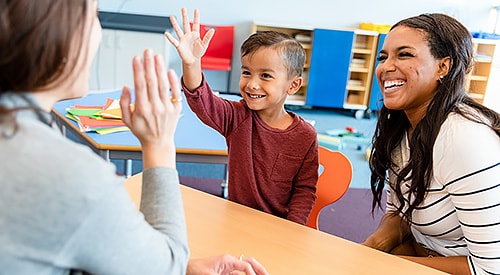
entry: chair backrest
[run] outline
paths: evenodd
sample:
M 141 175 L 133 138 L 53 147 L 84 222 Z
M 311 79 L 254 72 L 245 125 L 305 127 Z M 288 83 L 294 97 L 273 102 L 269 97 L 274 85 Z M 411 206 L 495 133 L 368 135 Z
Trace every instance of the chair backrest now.
M 231 71 L 231 62 L 233 53 L 234 37 L 234 26 L 230 25 L 226 26 L 221 26 L 200 24 L 200 36 L 203 37 L 207 31 L 211 29 L 216 29 L 214 34 L 206 52 L 202 58 L 201 63 L 202 69 L 210 70 Z
M 306 224 L 307 226 L 319 230 L 318 223 L 319 214 L 324 207 L 340 199 L 346 192 L 352 180 L 352 165 L 349 159 L 341 152 L 331 150 L 322 146 L 319 146 L 319 160 L 320 164 L 323 168 L 323 172 L 319 176 L 316 192 L 317 198 Z

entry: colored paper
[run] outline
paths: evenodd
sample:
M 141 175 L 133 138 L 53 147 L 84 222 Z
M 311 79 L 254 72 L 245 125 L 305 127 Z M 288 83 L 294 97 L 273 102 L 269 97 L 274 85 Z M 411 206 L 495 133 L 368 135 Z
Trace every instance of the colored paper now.
M 86 132 L 93 131 L 99 134 L 107 134 L 124 131 L 128 131 L 129 129 L 121 119 L 121 113 L 119 101 L 108 97 L 102 106 L 93 106 L 77 105 L 67 109 L 66 117 L 67 117 L 77 122 L 80 130 Z

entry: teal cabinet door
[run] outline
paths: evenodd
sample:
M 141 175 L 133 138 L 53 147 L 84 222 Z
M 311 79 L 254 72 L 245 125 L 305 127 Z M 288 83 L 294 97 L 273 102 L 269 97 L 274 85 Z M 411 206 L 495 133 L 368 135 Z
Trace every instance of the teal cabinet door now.
M 308 84 L 307 88 L 306 105 L 310 106 L 339 108 L 343 108 L 347 95 L 346 88 L 349 77 L 349 68 L 352 56 L 352 50 L 354 35 L 354 31 L 346 31 L 322 29 L 315 29 L 314 32 Z

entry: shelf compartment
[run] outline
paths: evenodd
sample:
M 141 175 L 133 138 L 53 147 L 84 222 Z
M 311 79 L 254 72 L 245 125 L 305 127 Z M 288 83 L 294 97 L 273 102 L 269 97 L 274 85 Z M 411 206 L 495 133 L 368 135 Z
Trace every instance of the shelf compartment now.
M 471 75 L 470 78 L 471 81 L 488 81 L 488 76 L 476 75 Z
M 359 91 L 355 91 L 349 90 L 348 93 L 346 100 L 346 104 L 357 105 L 364 105 L 364 101 L 363 90 Z
M 370 49 L 366 49 L 354 48 L 353 51 L 353 53 L 358 54 L 364 54 L 368 55 L 373 53 L 372 52 Z
M 469 84 L 469 88 L 470 92 L 475 93 L 479 93 L 484 94 L 486 90 L 487 85 L 487 81 L 471 81 Z
M 484 99 L 484 95 L 483 94 L 473 93 L 469 93 L 469 95 L 471 98 L 478 99 L 482 99 L 480 100 Z
M 467 77 L 466 86 L 467 91 L 469 96 L 475 100 L 480 103 L 484 103 L 485 96 L 488 88 L 488 84 L 492 75 L 491 73 L 493 66 L 495 52 L 498 41 L 491 40 L 485 39 L 473 39 L 474 61 L 475 61 L 474 66 L 472 70 Z
M 347 90 L 350 91 L 357 91 L 362 92 L 366 90 L 366 87 L 364 86 L 347 86 Z
M 356 67 L 352 67 L 352 65 L 349 69 L 349 71 L 353 72 L 362 73 L 367 73 L 369 72 L 369 68 Z

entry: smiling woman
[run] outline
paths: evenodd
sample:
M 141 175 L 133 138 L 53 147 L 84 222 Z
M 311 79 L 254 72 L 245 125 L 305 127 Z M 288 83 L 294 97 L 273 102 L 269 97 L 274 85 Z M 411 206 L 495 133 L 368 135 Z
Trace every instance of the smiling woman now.
M 473 64 L 473 52 L 471 34 L 461 23 L 449 16 L 441 14 L 423 14 L 400 21 L 392 27 L 386 38 L 379 57 L 380 63 L 375 71 L 385 100 L 375 132 L 373 150 L 370 161 L 372 191 L 374 196 L 373 207 L 380 205 L 384 188 L 387 187 L 387 210 L 377 230 L 364 241 L 365 245 L 405 257 L 411 260 L 454 274 L 500 274 L 500 231 L 498 227 L 500 223 L 500 187 L 497 178 L 500 173 L 500 117 L 498 113 L 479 104 L 467 96 L 464 86 L 466 76 Z

